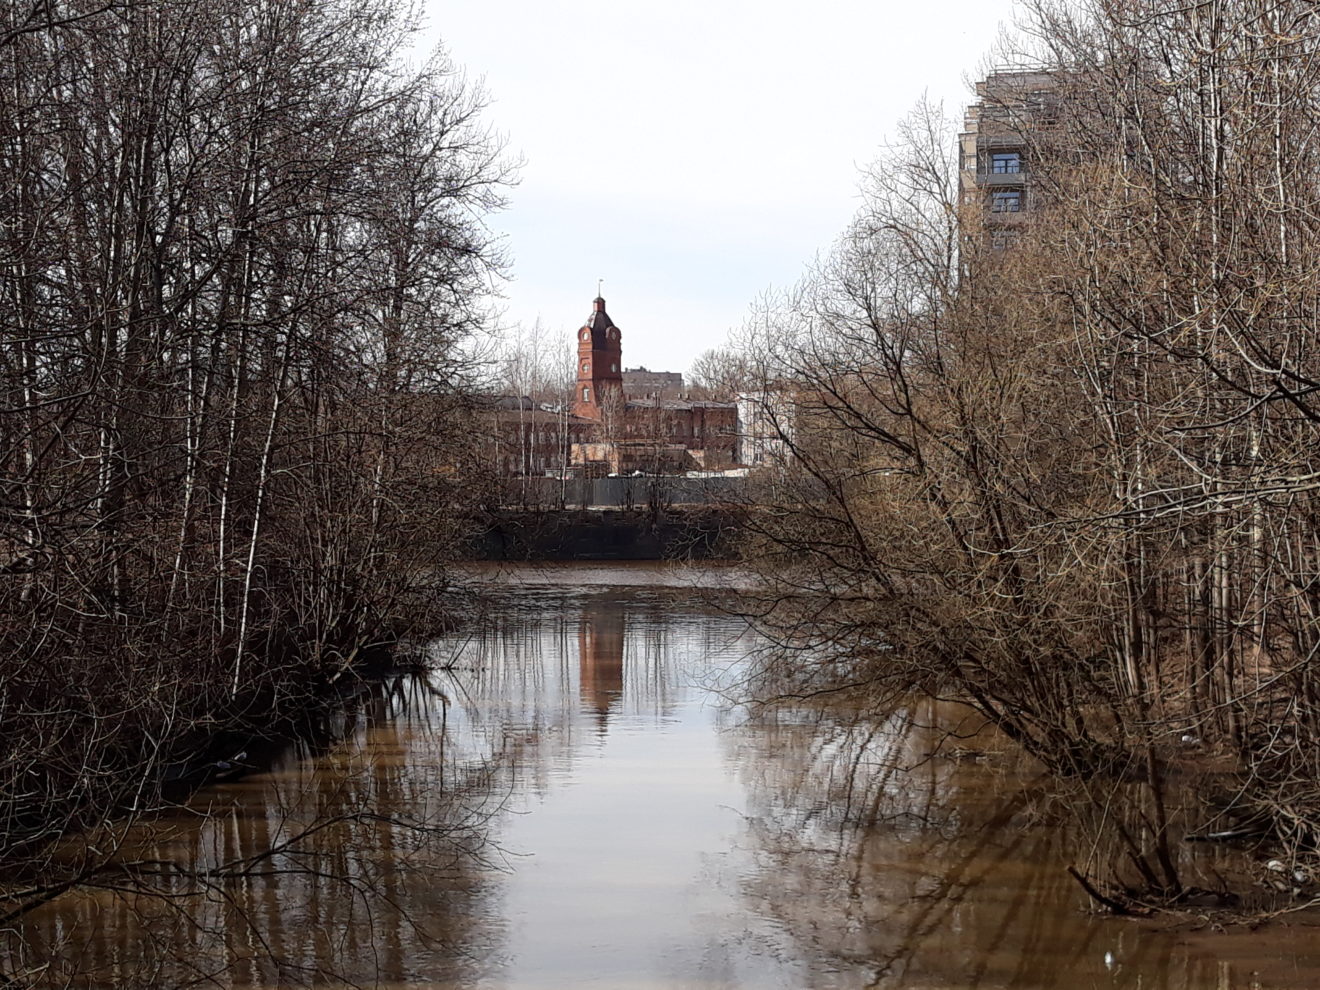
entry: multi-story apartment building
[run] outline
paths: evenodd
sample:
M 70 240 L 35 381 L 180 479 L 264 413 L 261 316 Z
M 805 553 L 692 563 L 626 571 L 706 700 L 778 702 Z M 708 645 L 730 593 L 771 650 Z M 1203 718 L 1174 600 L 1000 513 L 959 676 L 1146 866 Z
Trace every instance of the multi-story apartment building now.
M 1042 128 L 1048 127 L 1057 116 L 1057 95 L 1054 75 L 1039 71 L 996 72 L 976 84 L 978 100 L 967 108 L 960 143 L 960 195 L 964 204 L 983 206 L 986 229 L 994 246 L 1006 246 L 1014 235 L 1015 228 L 1031 210 L 1040 191 L 1032 182 L 1031 164 L 1033 140 Z

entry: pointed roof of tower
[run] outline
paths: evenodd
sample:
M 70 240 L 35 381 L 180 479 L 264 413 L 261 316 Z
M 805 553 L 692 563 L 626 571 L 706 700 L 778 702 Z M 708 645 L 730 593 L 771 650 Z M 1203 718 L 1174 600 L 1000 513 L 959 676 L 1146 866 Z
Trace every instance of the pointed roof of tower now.
M 593 300 L 593 310 L 584 325 L 587 329 L 596 330 L 605 330 L 616 326 L 606 311 L 604 298 L 599 296 Z

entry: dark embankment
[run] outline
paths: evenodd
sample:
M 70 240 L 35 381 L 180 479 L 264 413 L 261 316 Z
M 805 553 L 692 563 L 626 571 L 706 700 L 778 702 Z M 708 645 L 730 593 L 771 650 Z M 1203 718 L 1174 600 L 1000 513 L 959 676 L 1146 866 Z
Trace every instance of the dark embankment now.
M 504 510 L 490 515 L 480 536 L 474 540 L 469 551 L 475 559 L 507 561 L 520 560 L 607 560 L 718 559 L 733 556 L 733 543 L 740 526 L 740 516 L 731 509 L 711 507 L 693 507 L 656 512 L 624 509 Z

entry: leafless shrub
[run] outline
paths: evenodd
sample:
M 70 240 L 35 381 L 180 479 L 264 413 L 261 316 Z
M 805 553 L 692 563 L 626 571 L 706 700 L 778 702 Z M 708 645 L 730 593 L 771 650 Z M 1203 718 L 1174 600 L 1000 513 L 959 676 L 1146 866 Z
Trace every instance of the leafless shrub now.
M 1058 95 L 1048 120 L 1022 129 L 1038 206 L 1009 251 L 992 250 L 981 205 L 958 202 L 951 130 L 929 110 L 913 116 L 897 149 L 871 171 L 864 208 L 830 257 L 766 317 L 772 373 L 796 384 L 800 414 L 793 473 L 781 479 L 759 521 L 764 625 L 804 659 L 791 674 L 799 693 L 866 683 L 888 698 L 912 690 L 961 698 L 1058 773 L 1089 783 L 1080 808 L 1102 806 L 1133 780 L 1144 788 L 1137 823 L 1122 839 L 1137 875 L 1123 884 L 1133 896 L 1173 903 L 1185 895 L 1175 846 L 1184 834 L 1269 835 L 1296 862 L 1310 861 L 1317 840 L 1315 658 L 1317 644 L 1314 425 L 1315 218 L 1320 176 L 1311 153 L 1318 32 L 1310 5 L 1229 0 L 1192 4 L 1098 1 L 1079 5 L 1031 4 L 1026 27 L 1035 44 L 1018 60 L 1050 71 Z M 1169 773 L 1196 763 L 1213 772 L 1200 780 L 1210 800 L 1196 811 L 1165 805 Z

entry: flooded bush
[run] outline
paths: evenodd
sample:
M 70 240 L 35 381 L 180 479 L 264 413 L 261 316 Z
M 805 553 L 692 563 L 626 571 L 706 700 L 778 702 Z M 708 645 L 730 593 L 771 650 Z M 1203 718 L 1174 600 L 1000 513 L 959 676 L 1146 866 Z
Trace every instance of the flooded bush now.
M 975 189 L 959 193 L 963 167 L 951 122 L 932 109 L 913 114 L 897 147 L 869 171 L 861 210 L 827 259 L 748 326 L 748 348 L 762 363 L 766 385 L 792 401 L 780 417 L 786 458 L 765 477 L 750 555 L 763 589 L 749 613 L 780 645 L 786 695 L 865 689 L 881 707 L 909 693 L 958 700 L 1066 782 L 1080 819 L 1117 839 L 1121 852 L 1096 864 L 1093 891 L 1111 907 L 1185 904 L 1195 883 L 1183 878 L 1183 838 L 1264 842 L 1256 856 L 1309 872 L 1319 833 L 1320 710 L 1313 685 L 1317 638 L 1314 360 L 1310 314 L 1319 296 L 1312 220 L 1320 182 L 1306 138 L 1315 123 L 1315 16 L 1306 4 L 1221 3 L 1210 9 L 1162 2 L 1056 4 L 1042 0 L 1026 7 L 1023 51 L 1004 51 L 1004 60 L 1032 70 L 990 77 L 977 110 L 1024 149 L 1033 207 L 1014 221 L 1011 243 Z M 1248 898 L 1276 884 L 1257 875 L 1195 897 Z M 1197 807 L 1170 805 L 1170 780 L 1199 794 Z M 1127 803 L 1132 821 L 1105 812 Z

